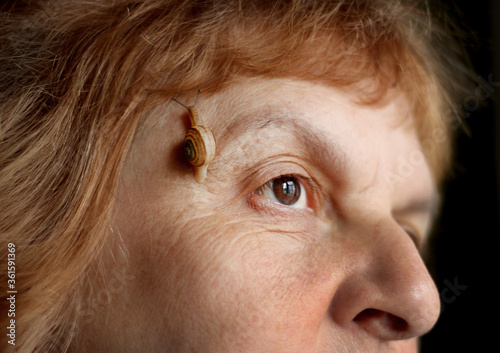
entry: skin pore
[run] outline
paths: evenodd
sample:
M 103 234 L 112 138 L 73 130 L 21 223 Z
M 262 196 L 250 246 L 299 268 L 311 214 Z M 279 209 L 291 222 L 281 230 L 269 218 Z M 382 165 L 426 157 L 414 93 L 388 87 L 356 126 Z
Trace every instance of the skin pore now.
M 81 351 L 132 352 L 417 352 L 417 338 L 433 327 L 440 310 L 438 293 L 420 256 L 431 223 L 436 201 L 436 190 L 427 163 L 417 164 L 411 174 L 398 183 L 391 183 L 390 175 L 397 174 L 402 160 L 421 149 L 405 99 L 396 95 L 385 104 L 372 106 L 358 105 L 355 96 L 324 85 L 290 79 L 256 80 L 235 84 L 212 96 L 201 95 L 197 106 L 206 126 L 213 130 L 217 141 L 217 153 L 203 185 L 196 183 L 193 169 L 182 157 L 182 143 L 187 127 L 186 110 L 173 101 L 151 116 L 135 140 L 124 166 L 116 197 L 116 213 L 109 242 L 100 264 L 104 274 L 93 282 L 92 291 L 97 294 L 125 265 L 128 280 L 109 293 L 109 300 L 81 330 L 78 345 Z

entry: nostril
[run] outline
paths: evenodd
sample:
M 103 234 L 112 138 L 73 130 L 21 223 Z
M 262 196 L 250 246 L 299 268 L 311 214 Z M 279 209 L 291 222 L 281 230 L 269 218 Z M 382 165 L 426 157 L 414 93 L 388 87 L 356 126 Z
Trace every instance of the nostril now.
M 405 335 L 409 330 L 409 324 L 403 319 L 399 317 L 381 310 L 369 308 L 364 310 L 353 319 L 366 330 L 374 333 L 379 336 L 389 337 L 397 335 Z

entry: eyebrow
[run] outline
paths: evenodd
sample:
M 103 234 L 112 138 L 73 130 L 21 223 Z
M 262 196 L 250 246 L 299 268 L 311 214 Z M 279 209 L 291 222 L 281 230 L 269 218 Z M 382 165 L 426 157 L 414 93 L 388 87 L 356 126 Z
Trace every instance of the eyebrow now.
M 220 149 L 224 149 L 230 142 L 239 139 L 243 136 L 258 133 L 265 129 L 274 128 L 278 128 L 282 130 L 289 128 L 288 133 L 303 147 L 305 152 L 318 163 L 321 168 L 326 170 L 331 175 L 346 171 L 349 159 L 337 144 L 322 131 L 313 126 L 303 119 L 299 119 L 298 116 L 285 112 L 268 111 L 251 114 L 246 114 L 236 119 L 224 129 L 223 133 L 218 142 Z
M 225 128 L 218 144 L 220 150 L 224 149 L 230 142 L 237 140 L 246 135 L 250 135 L 268 128 L 290 128 L 289 132 L 299 143 L 314 162 L 329 175 L 336 175 L 340 173 L 346 173 L 349 165 L 349 158 L 341 148 L 330 138 L 325 133 L 309 123 L 305 119 L 301 119 L 297 116 L 288 112 L 278 111 L 266 111 L 262 112 L 255 112 L 242 115 L 233 121 Z M 439 213 L 441 204 L 441 196 L 434 188 L 431 197 L 424 197 L 414 200 L 403 208 L 393 210 L 394 213 L 404 212 L 405 213 L 429 213 L 431 220 L 431 224 L 435 222 Z

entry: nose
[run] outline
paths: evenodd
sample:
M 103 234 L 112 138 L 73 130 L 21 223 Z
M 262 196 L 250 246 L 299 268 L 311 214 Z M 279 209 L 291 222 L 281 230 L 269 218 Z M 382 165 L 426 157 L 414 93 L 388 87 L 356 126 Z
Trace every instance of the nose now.
M 337 288 L 330 304 L 330 314 L 334 321 L 345 327 L 358 329 L 382 341 L 403 340 L 422 335 L 431 329 L 437 320 L 440 310 L 440 303 L 437 289 L 428 272 L 417 249 L 410 238 L 393 220 L 362 231 L 357 231 L 353 238 L 356 243 L 351 254 L 345 276 Z

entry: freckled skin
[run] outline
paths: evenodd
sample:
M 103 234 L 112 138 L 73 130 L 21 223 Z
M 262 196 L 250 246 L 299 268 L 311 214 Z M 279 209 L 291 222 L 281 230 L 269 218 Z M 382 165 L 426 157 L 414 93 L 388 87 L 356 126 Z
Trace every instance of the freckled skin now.
M 136 140 L 124 166 L 116 197 L 116 213 L 109 242 L 102 256 L 103 279 L 94 284 L 96 291 L 117 262 L 126 267 L 129 280 L 122 289 L 111 294 L 111 301 L 82 329 L 78 344 L 79 351 L 128 352 L 340 352 L 417 352 L 417 338 L 432 328 L 439 314 L 438 294 L 415 245 L 402 226 L 412 224 L 422 241 L 429 228 L 431 212 L 409 213 L 410 206 L 424 195 L 431 200 L 435 191 L 428 165 L 421 163 L 396 186 L 388 182 L 387 173 L 397 173 L 399 160 L 421 149 L 404 98 L 396 96 L 385 106 L 361 106 L 355 103 L 356 98 L 327 86 L 300 81 L 281 80 L 249 80 L 210 97 L 199 96 L 198 109 L 206 124 L 214 133 L 218 142 L 217 154 L 202 185 L 195 182 L 193 169 L 178 156 L 185 132 L 182 107 L 169 103 L 161 113 L 152 117 Z M 271 201 L 255 193 L 258 188 L 281 175 L 297 175 L 314 180 L 314 188 L 303 186 L 309 201 L 306 209 L 294 209 Z M 308 125 L 327 144 L 334 144 L 345 165 L 334 173 L 331 160 L 322 160 L 326 155 L 298 143 L 301 125 Z M 236 128 L 227 130 L 235 120 L 260 115 L 268 111 L 278 111 L 279 120 L 250 132 L 235 135 Z M 295 120 L 295 127 L 288 126 L 290 116 Z

